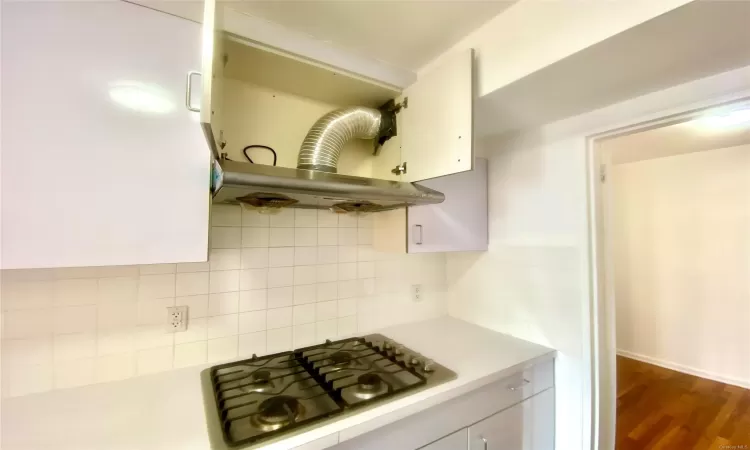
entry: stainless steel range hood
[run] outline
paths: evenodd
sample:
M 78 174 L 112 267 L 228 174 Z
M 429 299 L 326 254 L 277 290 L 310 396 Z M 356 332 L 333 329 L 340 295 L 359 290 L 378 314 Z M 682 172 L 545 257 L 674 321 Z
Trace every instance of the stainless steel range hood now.
M 401 107 L 392 104 L 379 110 L 365 107 L 348 107 L 332 111 L 319 118 L 308 132 L 299 151 L 297 169 L 233 161 L 225 157 L 214 165 L 213 183 L 214 203 L 240 203 L 258 207 L 285 207 L 327 209 L 332 208 L 342 211 L 374 212 L 409 206 L 440 203 L 444 201 L 444 195 L 431 189 L 410 183 L 341 175 L 336 172 L 340 153 L 346 143 L 353 139 L 372 139 L 375 143 L 375 155 L 381 144 L 396 134 L 396 111 Z
M 411 183 L 350 176 L 311 170 L 297 169 L 224 160 L 214 165 L 214 203 L 243 203 L 238 199 L 254 194 L 280 194 L 297 201 L 289 207 L 301 208 L 328 209 L 337 205 L 347 203 L 357 203 L 372 204 L 380 206 L 377 210 L 387 210 L 401 207 L 440 203 L 444 201 L 444 195 L 437 191 Z

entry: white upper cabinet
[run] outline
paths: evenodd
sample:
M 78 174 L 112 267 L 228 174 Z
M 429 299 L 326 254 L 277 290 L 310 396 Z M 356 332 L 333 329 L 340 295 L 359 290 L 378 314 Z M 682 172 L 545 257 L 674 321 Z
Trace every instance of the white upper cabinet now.
M 187 72 L 200 70 L 201 40 L 199 24 L 131 4 L 119 2 L 12 2 L 3 4 L 2 25 L 2 268 L 27 268 L 140 264 L 203 261 L 207 258 L 209 211 L 210 154 L 198 126 L 199 118 L 185 107 Z M 195 94 L 190 101 L 196 106 L 200 101 Z
M 473 49 L 468 49 L 452 55 L 439 65 L 420 77 L 415 83 L 404 91 L 404 95 L 408 100 L 408 107 L 403 110 L 401 155 L 402 163 L 407 165 L 402 181 L 414 182 L 470 170 L 473 168 Z
M 445 201 L 439 204 L 408 207 L 407 219 L 409 232 L 407 238 L 407 252 L 413 253 L 464 251 L 486 251 L 488 246 L 487 171 L 487 159 L 477 158 L 473 170 L 425 181 L 418 184 L 437 190 L 445 194 Z

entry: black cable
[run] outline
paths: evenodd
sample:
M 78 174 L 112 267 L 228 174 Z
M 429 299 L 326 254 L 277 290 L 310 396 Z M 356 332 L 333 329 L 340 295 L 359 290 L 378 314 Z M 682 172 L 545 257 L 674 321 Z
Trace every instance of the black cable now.
M 272 152 L 273 154 L 273 166 L 276 166 L 277 162 L 277 155 L 274 149 L 268 146 L 262 145 L 248 145 L 243 149 L 243 153 L 250 163 L 256 164 L 254 162 L 247 153 L 248 149 L 255 148 L 261 148 L 266 149 Z

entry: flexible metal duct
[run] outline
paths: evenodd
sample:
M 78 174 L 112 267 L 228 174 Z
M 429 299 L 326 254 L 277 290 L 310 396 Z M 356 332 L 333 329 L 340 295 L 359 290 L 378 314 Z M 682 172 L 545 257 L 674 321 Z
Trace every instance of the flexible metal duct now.
M 373 139 L 380 136 L 382 121 L 382 112 L 376 109 L 365 107 L 347 107 L 330 112 L 319 118 L 308 132 L 302 144 L 298 157 L 297 168 L 335 173 L 337 172 L 337 165 L 341 150 L 347 142 L 355 138 L 364 139 Z

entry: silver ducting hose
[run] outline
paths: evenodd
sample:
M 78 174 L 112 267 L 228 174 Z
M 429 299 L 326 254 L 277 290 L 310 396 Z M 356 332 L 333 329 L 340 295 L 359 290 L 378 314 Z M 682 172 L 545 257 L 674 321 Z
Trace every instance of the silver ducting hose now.
M 302 144 L 298 157 L 297 168 L 335 173 L 337 172 L 337 165 L 341 150 L 347 142 L 355 138 L 364 139 L 373 139 L 378 137 L 381 126 L 382 115 L 380 110 L 366 107 L 347 107 L 330 112 L 319 118 L 308 132 Z

